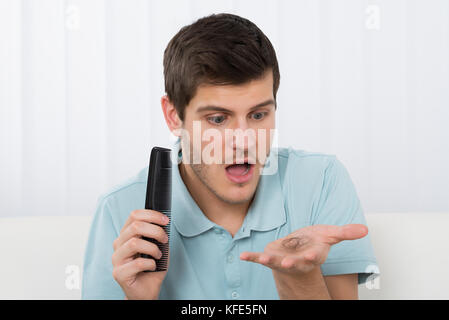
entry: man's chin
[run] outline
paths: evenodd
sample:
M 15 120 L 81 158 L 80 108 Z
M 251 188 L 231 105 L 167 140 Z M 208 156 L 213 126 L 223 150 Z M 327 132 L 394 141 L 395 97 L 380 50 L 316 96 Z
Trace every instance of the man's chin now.
M 241 205 L 246 203 L 252 199 L 242 198 L 238 199 L 234 198 L 227 198 L 221 197 L 222 201 L 228 204 L 235 205 Z
M 238 190 L 235 190 L 235 192 L 232 192 L 232 188 L 228 188 L 225 192 L 226 192 L 226 194 L 222 194 L 221 199 L 223 201 L 229 204 L 236 204 L 234 205 L 242 204 L 246 203 L 252 199 L 254 195 L 254 192 L 242 192 L 242 189 Z

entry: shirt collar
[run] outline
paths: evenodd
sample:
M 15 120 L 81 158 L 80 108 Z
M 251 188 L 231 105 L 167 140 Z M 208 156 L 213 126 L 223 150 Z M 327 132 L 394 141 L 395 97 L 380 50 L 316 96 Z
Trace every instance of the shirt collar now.
M 248 235 L 251 230 L 262 231 L 266 231 L 282 226 L 286 221 L 286 215 L 284 205 L 284 199 L 278 169 L 274 174 L 270 175 L 265 174 L 261 175 L 255 196 L 244 220 L 242 230 L 243 234 Z M 172 194 L 172 209 L 173 223 L 179 232 L 183 235 L 189 237 L 198 235 L 217 225 L 206 217 L 191 196 L 181 177 L 178 166 L 182 159 L 182 155 L 180 147 L 180 139 L 178 138 L 174 145 L 172 152 L 173 159 L 177 159 L 177 164 L 173 166 L 172 175 L 172 185 L 173 189 Z M 273 148 L 270 152 L 269 158 L 278 156 L 277 150 Z
M 182 159 L 182 155 L 180 147 L 180 139 L 178 138 L 174 145 L 173 152 L 173 159 L 177 159 L 177 163 L 172 168 L 172 209 L 173 222 L 178 231 L 183 235 L 188 237 L 195 236 L 213 227 L 215 224 L 206 217 L 191 196 L 180 174 L 178 165 Z

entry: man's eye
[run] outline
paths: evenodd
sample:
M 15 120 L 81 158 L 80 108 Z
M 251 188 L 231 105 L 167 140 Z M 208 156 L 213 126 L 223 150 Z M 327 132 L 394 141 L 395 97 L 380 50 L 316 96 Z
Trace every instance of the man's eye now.
M 207 120 L 212 123 L 215 124 L 219 125 L 222 124 L 225 118 L 225 116 L 221 115 L 222 116 L 218 116 L 208 117 Z
M 259 113 L 255 113 L 252 115 L 257 115 L 257 117 L 254 117 L 254 119 L 259 120 L 263 119 L 266 115 L 268 113 L 266 112 L 257 112 Z

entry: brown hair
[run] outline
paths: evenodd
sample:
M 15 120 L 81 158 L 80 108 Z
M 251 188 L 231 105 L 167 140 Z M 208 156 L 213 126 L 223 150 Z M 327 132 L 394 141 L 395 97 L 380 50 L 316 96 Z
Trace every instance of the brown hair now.
M 221 13 L 204 17 L 189 25 L 183 27 L 170 41 L 165 49 L 163 63 L 164 67 L 165 91 L 168 97 L 176 109 L 179 117 L 184 122 L 184 109 L 194 96 L 198 86 L 202 84 L 225 85 L 239 85 L 262 77 L 266 71 L 271 70 L 273 74 L 273 93 L 275 100 L 280 80 L 279 68 L 274 48 L 269 40 L 257 26 L 249 20 L 233 14 Z

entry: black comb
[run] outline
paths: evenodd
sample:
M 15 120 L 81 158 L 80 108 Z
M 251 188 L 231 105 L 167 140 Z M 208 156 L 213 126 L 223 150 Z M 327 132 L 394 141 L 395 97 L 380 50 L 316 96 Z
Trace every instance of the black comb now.
M 145 208 L 160 212 L 171 218 L 171 191 L 172 179 L 171 149 L 159 147 L 153 147 L 150 158 L 146 195 Z M 161 243 L 154 239 L 142 236 L 142 238 L 155 244 L 156 244 L 162 253 L 161 259 L 156 259 L 150 255 L 146 254 L 141 254 L 141 257 L 154 259 L 156 263 L 156 270 L 146 270 L 143 272 L 162 271 L 167 270 L 169 247 L 169 243 Z M 170 222 L 166 225 L 161 226 L 170 238 Z

